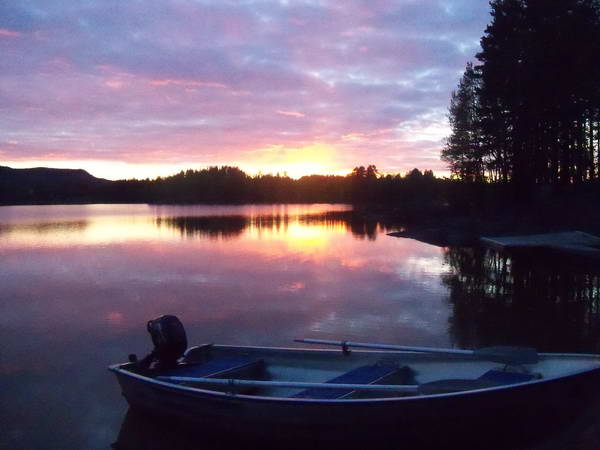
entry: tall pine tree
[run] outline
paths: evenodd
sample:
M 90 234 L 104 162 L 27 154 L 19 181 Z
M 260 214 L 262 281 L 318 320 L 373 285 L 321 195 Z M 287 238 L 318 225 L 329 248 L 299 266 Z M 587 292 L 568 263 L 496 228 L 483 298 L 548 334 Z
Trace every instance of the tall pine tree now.
M 484 163 L 482 149 L 482 140 L 480 131 L 479 108 L 478 102 L 480 77 L 472 63 L 468 63 L 462 78 L 456 90 L 452 92 L 449 110 L 449 121 L 452 131 L 442 152 L 442 160 L 448 163 L 452 174 L 459 179 L 473 181 L 484 181 Z
M 482 65 L 467 68 L 458 89 L 452 96 L 450 108 L 451 135 L 442 155 L 456 175 L 464 179 L 477 179 L 485 169 L 488 179 L 510 181 L 520 186 L 536 183 L 575 183 L 600 178 L 600 63 L 600 0 L 494 0 L 490 3 L 492 19 L 481 40 L 482 50 L 477 56 Z M 468 97 L 470 82 L 475 75 L 475 99 Z M 474 105 L 476 114 L 469 116 L 466 105 Z

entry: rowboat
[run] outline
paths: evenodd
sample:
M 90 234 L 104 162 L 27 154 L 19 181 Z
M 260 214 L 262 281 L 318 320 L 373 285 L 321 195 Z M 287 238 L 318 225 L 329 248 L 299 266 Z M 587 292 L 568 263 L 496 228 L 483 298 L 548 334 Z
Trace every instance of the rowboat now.
M 117 378 L 124 396 L 132 409 L 200 426 L 206 429 L 235 431 L 239 436 L 297 439 L 318 437 L 320 442 L 356 443 L 388 442 L 467 442 L 491 445 L 516 436 L 531 437 L 572 419 L 599 398 L 600 355 L 585 354 L 537 353 L 534 349 L 515 347 L 494 347 L 476 350 L 441 349 L 355 342 L 303 339 L 299 342 L 339 348 L 285 348 L 205 344 L 188 348 L 182 324 L 173 316 L 164 316 L 148 323 L 156 349 L 142 361 L 131 355 L 129 362 L 109 366 Z

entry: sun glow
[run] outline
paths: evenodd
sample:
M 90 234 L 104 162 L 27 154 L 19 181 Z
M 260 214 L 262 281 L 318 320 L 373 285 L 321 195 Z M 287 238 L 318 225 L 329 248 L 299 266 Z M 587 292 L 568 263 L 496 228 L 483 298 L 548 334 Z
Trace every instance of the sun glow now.
M 242 164 L 242 168 L 251 174 L 266 173 L 275 173 L 286 174 L 293 178 L 299 178 L 303 176 L 315 174 L 345 174 L 349 171 L 338 166 L 335 147 L 328 144 L 316 143 L 301 147 L 287 147 L 280 145 L 276 145 L 254 151 L 248 159 Z
M 3 161 L 2 164 L 15 168 L 45 167 L 71 169 L 83 169 L 96 177 L 114 180 L 135 178 L 139 179 L 165 177 L 176 174 L 183 170 L 194 169 L 199 169 L 213 165 L 226 165 L 238 167 L 250 175 L 265 174 L 284 174 L 293 178 L 316 174 L 327 175 L 345 175 L 350 171 L 346 168 L 341 167 L 336 148 L 332 145 L 321 143 L 316 143 L 300 147 L 288 147 L 281 145 L 275 145 L 250 151 L 244 156 L 232 161 L 224 160 L 218 163 L 181 162 L 165 163 L 141 163 L 110 160 L 68 160 L 52 159 Z
M 266 227 L 253 225 L 247 228 L 245 234 L 248 239 L 253 240 L 260 240 L 264 243 L 260 246 L 260 253 L 268 255 L 273 258 L 292 252 L 299 254 L 310 255 L 311 258 L 318 259 L 321 251 L 330 246 L 333 240 L 347 233 L 347 226 L 344 222 L 317 224 L 312 224 L 304 223 L 300 218 L 296 217 L 281 227 Z

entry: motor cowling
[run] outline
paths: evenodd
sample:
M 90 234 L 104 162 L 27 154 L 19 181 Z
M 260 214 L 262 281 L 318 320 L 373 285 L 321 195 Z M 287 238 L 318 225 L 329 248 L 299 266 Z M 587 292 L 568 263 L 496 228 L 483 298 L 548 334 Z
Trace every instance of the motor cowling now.
M 160 364 L 164 366 L 168 366 L 176 364 L 177 360 L 182 356 L 187 348 L 187 339 L 185 329 L 182 323 L 176 316 L 170 315 L 164 315 L 156 319 L 148 321 L 147 329 L 151 336 L 154 347 L 152 354 L 153 358 Z

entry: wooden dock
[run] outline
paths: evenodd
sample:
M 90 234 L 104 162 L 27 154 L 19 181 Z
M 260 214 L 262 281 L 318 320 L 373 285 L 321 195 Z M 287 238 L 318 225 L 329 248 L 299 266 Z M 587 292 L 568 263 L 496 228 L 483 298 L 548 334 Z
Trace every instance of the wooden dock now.
M 595 236 L 581 231 L 570 231 L 566 232 L 527 235 L 496 237 L 484 237 L 480 238 L 481 242 L 488 246 L 498 249 L 545 249 L 582 256 L 600 259 L 600 237 Z

